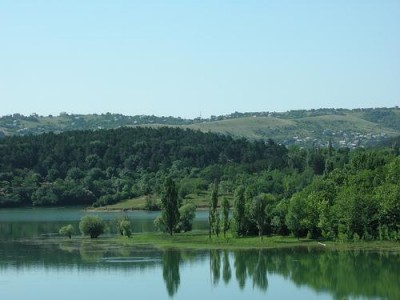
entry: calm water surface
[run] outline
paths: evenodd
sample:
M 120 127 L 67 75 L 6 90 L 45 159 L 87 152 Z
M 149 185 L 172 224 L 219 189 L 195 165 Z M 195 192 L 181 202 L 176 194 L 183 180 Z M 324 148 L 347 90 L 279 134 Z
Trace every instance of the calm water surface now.
M 306 248 L 270 250 L 234 251 L 212 250 L 195 251 L 187 250 L 160 250 L 149 247 L 118 247 L 108 244 L 107 237 L 95 241 L 77 238 L 70 240 L 49 235 L 57 231 L 60 226 L 71 223 L 77 226 L 78 221 L 85 212 L 79 209 L 54 210 L 50 209 L 36 209 L 34 210 L 0 210 L 0 299 L 201 299 L 400 299 L 400 256 L 394 253 L 353 251 L 343 252 Z M 135 231 L 152 230 L 152 221 L 157 213 L 133 212 L 129 216 L 135 220 Z M 201 228 L 207 225 L 207 214 L 201 213 L 197 216 L 195 227 Z M 112 234 L 112 221 L 117 215 L 113 213 L 105 213 L 100 216 L 109 221 L 110 227 L 109 234 Z

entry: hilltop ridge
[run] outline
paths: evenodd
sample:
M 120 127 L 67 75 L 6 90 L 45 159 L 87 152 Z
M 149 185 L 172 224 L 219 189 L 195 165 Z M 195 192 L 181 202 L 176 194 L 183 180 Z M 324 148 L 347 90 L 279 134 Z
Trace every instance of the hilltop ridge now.
M 335 147 L 344 147 L 355 148 L 361 146 L 373 146 L 386 140 L 400 135 L 400 110 L 398 106 L 393 108 L 328 109 L 296 110 L 284 112 L 247 112 L 243 113 L 237 112 L 231 114 L 204 118 L 185 119 L 180 117 L 145 115 L 128 116 L 120 114 L 75 114 L 61 113 L 57 116 L 42 116 L 35 114 L 28 116 L 18 114 L 8 115 L 0 117 L 0 137 L 15 135 L 19 136 L 49 132 L 57 133 L 66 131 L 83 130 L 111 129 L 126 126 L 167 126 L 196 129 L 206 132 L 215 132 L 250 139 L 272 139 L 287 146 L 293 145 L 306 146 L 325 146 L 331 141 Z

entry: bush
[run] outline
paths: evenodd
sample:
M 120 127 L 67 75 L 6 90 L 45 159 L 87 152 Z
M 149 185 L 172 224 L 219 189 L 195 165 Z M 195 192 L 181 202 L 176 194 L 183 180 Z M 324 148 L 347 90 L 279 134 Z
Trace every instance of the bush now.
M 186 232 L 192 230 L 193 222 L 195 215 L 196 207 L 193 203 L 189 203 L 184 205 L 179 208 L 180 216 L 180 220 L 177 227 L 177 231 L 182 231 Z
M 68 236 L 71 240 L 72 235 L 74 231 L 74 229 L 72 225 L 70 224 L 65 226 L 64 226 L 60 228 L 59 233 L 59 235 L 64 236 Z
M 81 220 L 79 224 L 79 228 L 83 235 L 90 235 L 90 238 L 96 238 L 100 235 L 104 233 L 105 225 L 104 221 L 99 217 L 97 216 L 89 216 L 89 215 L 81 218 Z
M 145 203 L 145 209 L 151 211 L 155 211 L 160 210 L 160 205 L 161 204 L 157 203 L 157 199 L 155 197 L 148 195 L 150 196 L 146 196 Z
M 131 222 L 128 220 L 123 220 L 119 223 L 119 227 L 120 231 L 124 237 L 125 236 L 130 237 L 132 232 L 131 226 Z
M 157 231 L 165 232 L 166 231 L 166 227 L 162 217 L 161 215 L 157 217 L 156 218 L 154 221 L 154 225 Z
M 132 223 L 130 219 L 127 215 L 123 215 L 121 216 L 120 216 L 114 220 L 114 224 L 116 227 L 118 233 L 122 236 L 126 236 L 130 237 L 132 233 Z

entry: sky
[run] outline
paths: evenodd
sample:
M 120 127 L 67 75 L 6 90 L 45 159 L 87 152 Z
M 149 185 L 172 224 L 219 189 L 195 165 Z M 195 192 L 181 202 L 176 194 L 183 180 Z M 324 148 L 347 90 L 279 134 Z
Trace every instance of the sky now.
M 104 113 L 108 112 L 129 115 L 177 116 L 187 118 L 204 117 L 240 112 L 273 111 L 278 112 L 297 109 L 392 107 L 400 105 L 400 0 L 217 0 L 163 0 L 0 0 L 0 116 L 16 113 L 47 115 L 57 115 L 61 112 L 77 114 Z

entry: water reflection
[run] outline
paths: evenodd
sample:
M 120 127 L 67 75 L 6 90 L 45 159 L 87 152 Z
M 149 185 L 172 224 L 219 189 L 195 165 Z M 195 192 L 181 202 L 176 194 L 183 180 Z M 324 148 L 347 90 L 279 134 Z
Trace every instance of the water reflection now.
M 251 279 L 253 287 L 256 287 L 262 291 L 266 291 L 268 287 L 267 270 L 267 254 L 266 250 L 258 250 L 249 252 L 241 251 L 234 252 L 234 263 L 236 271 L 236 278 L 239 286 L 242 290 L 245 287 L 247 278 Z
M 185 283 L 182 268 L 195 272 L 200 265 L 208 270 L 212 288 L 237 286 L 242 290 L 252 289 L 267 294 L 274 284 L 269 279 L 278 275 L 289 284 L 299 287 L 307 287 L 318 293 L 328 293 L 333 299 L 356 298 L 377 299 L 400 299 L 400 290 L 398 286 L 400 279 L 400 255 L 396 253 L 384 252 L 318 250 L 305 248 L 287 249 L 271 249 L 240 251 L 214 250 L 195 251 L 185 250 L 159 250 L 149 247 L 117 247 L 107 244 L 107 239 L 94 241 L 86 240 L 59 241 L 52 244 L 46 241 L 39 240 L 35 243 L 29 242 L 0 242 L 0 273 L 7 273 L 8 269 L 25 269 L 39 266 L 46 269 L 69 269 L 90 270 L 106 269 L 122 271 L 133 275 L 136 270 L 152 270 L 160 275 L 165 285 L 165 290 L 170 297 L 176 297 Z M 200 280 L 208 281 L 207 275 L 202 273 Z
M 177 291 L 180 283 L 180 271 L 179 267 L 181 260 L 182 256 L 180 251 L 172 250 L 166 250 L 163 254 L 162 258 L 163 266 L 163 278 L 165 282 L 168 294 L 171 298 Z
M 216 285 L 219 283 L 220 277 L 221 271 L 220 273 L 221 263 L 220 255 L 221 251 L 219 250 L 210 250 L 209 256 L 210 262 L 210 271 L 212 282 L 215 286 Z
M 225 284 L 228 284 L 231 279 L 232 273 L 229 258 L 229 254 L 227 250 L 224 250 L 223 253 L 223 280 Z

